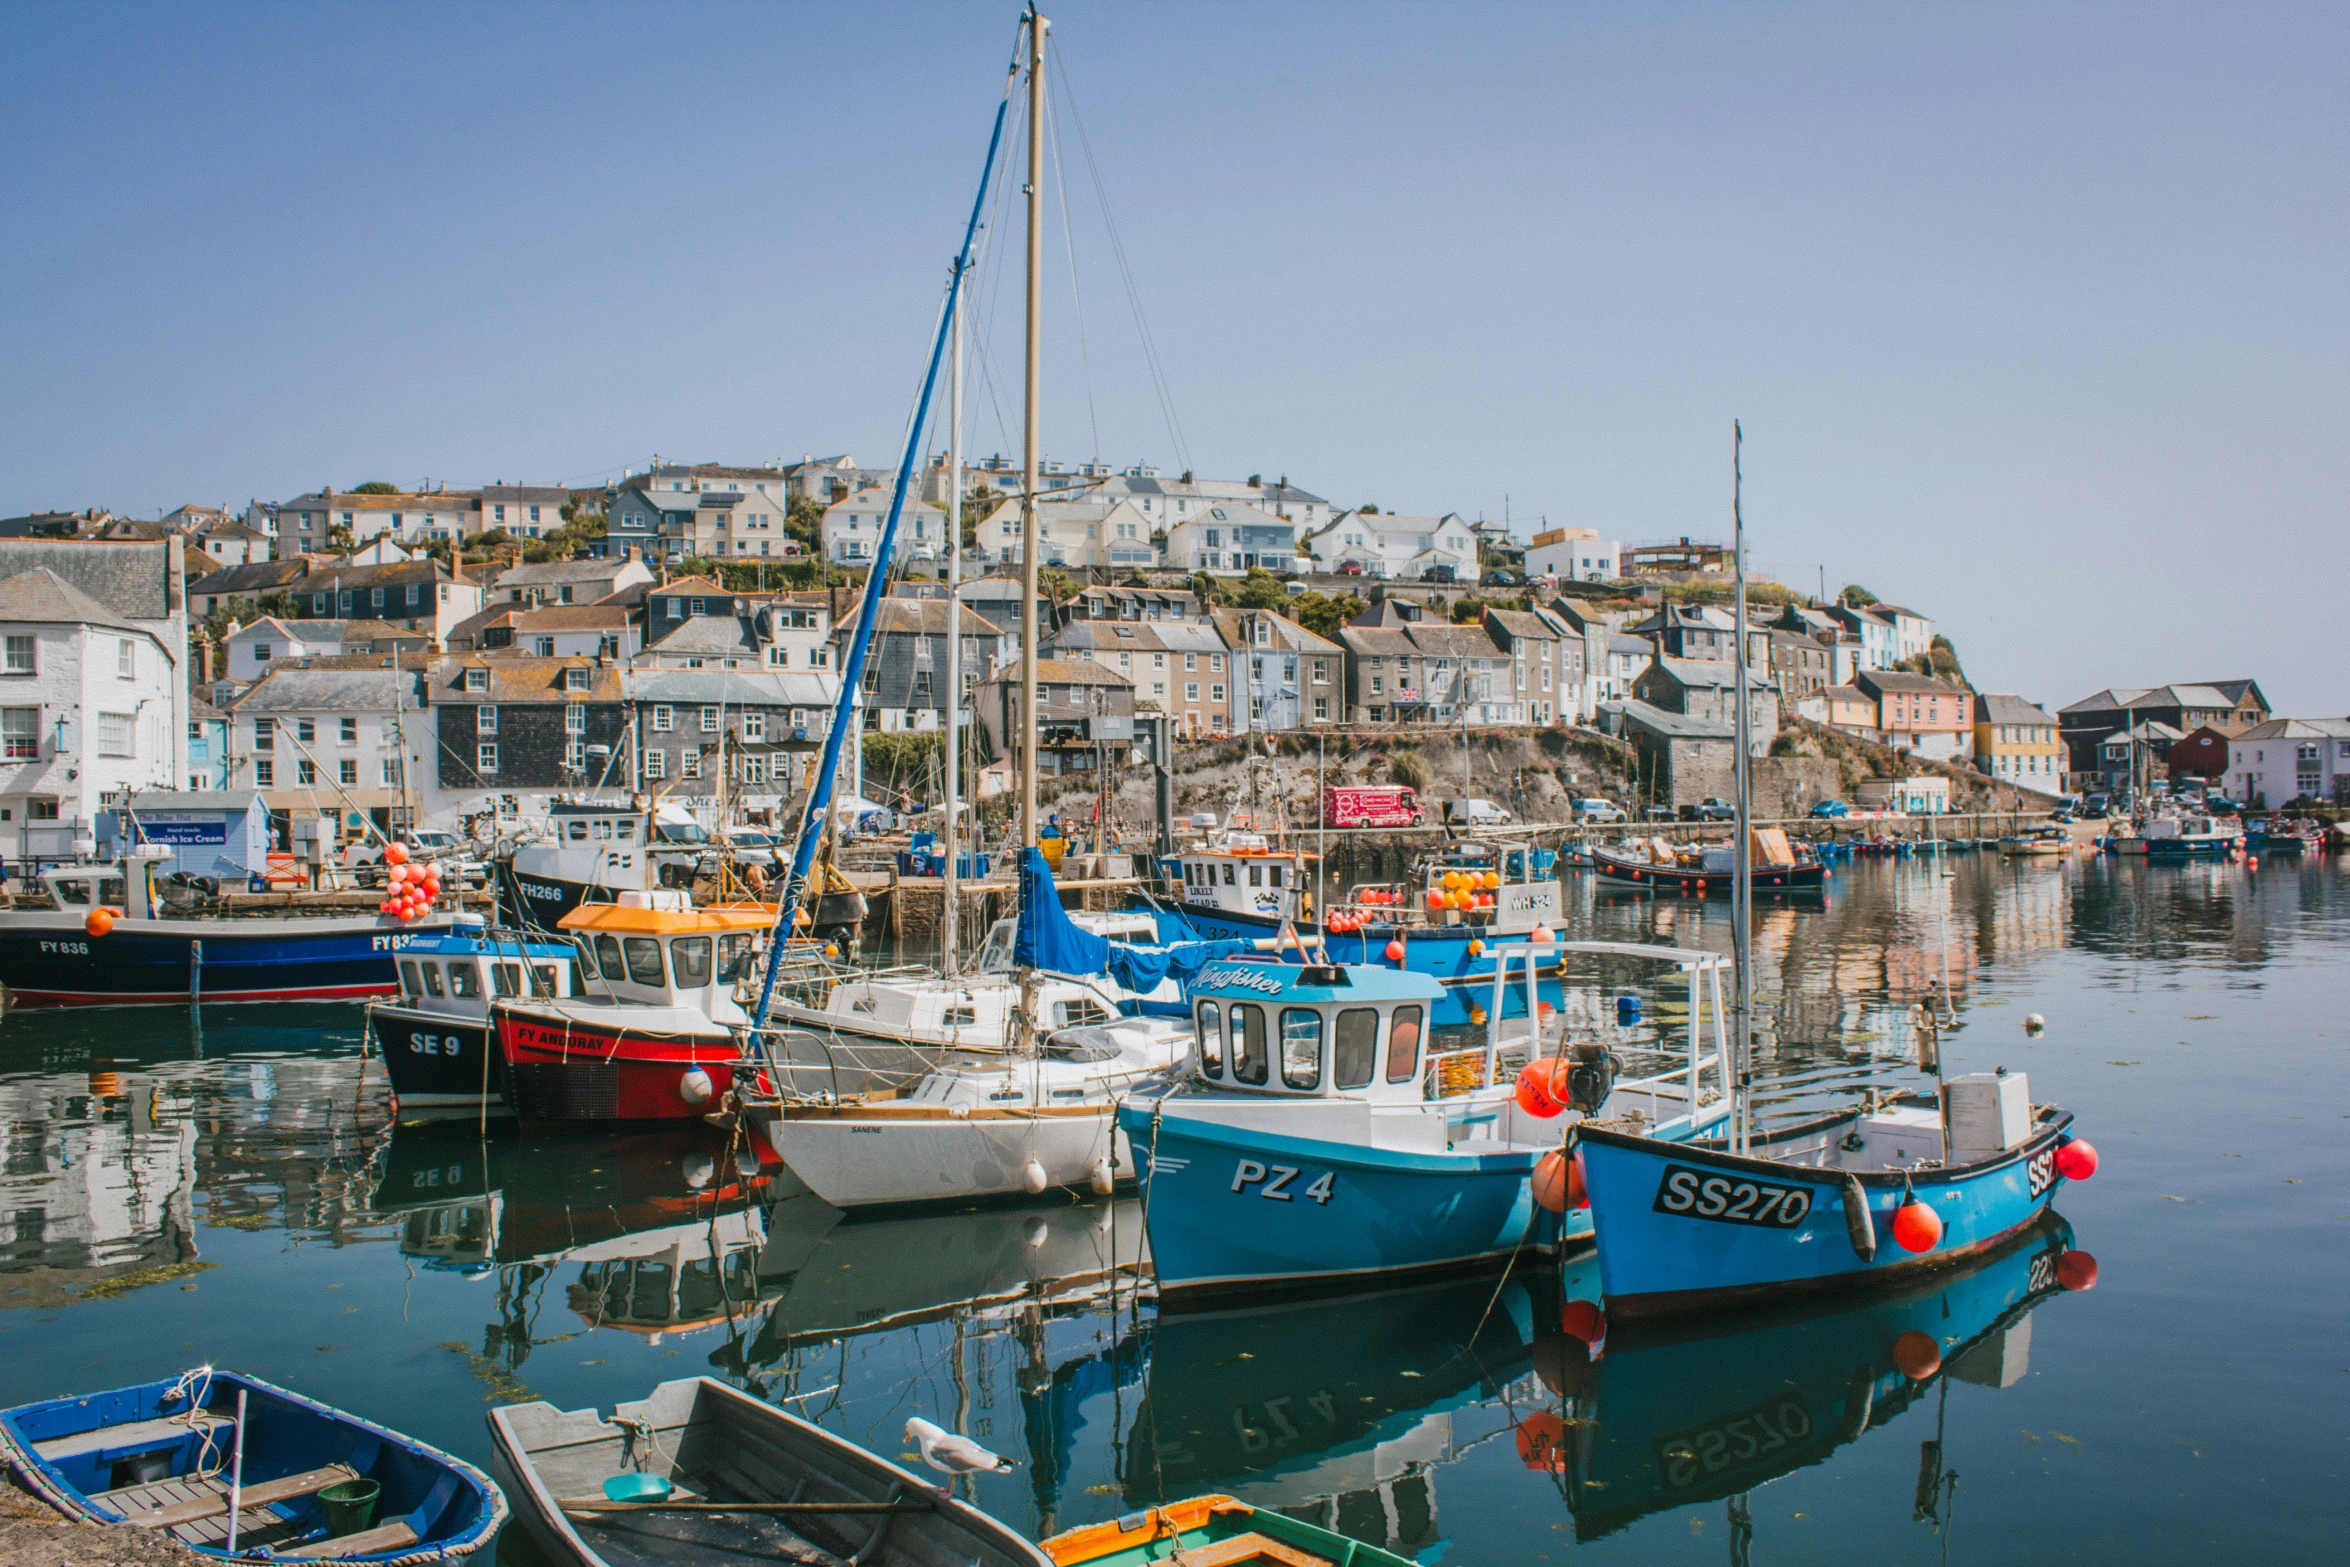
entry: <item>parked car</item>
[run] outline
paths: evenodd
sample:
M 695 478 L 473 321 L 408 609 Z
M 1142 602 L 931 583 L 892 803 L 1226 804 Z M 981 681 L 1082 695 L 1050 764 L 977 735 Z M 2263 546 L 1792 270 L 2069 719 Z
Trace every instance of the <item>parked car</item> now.
M 1425 814 L 1413 787 L 1399 785 L 1376 786 L 1335 786 L 1324 789 L 1321 807 L 1323 822 L 1341 828 L 1369 826 L 1386 827 L 1420 826 Z
M 486 884 L 490 874 L 474 843 L 454 833 L 439 829 L 413 829 L 399 834 L 399 839 L 415 860 L 440 863 L 445 877 L 453 878 L 460 887 L 478 887 Z M 374 839 L 345 846 L 339 862 L 354 873 L 354 879 L 363 887 L 383 886 L 388 879 L 388 868 L 383 862 L 383 841 Z
M 1839 799 L 1826 799 L 1815 803 L 1808 814 L 1817 819 L 1839 819 L 1848 818 L 1851 813 L 1849 805 Z
M 1522 585 L 1522 579 L 1515 574 L 1505 570 L 1497 570 L 1484 573 L 1481 580 L 1485 585 L 1506 586 Z
M 1583 822 L 1620 823 L 1629 819 L 1622 807 L 1606 799 L 1593 798 L 1576 800 L 1572 803 L 1572 813 L 1575 819 Z
M 1513 819 L 1509 812 L 1487 799 L 1470 797 L 1456 799 L 1448 803 L 1446 810 L 1446 822 L 1456 825 L 1489 826 L 1509 825 Z
M 1438 565 L 1427 568 L 1423 579 L 1430 582 L 1450 584 L 1457 581 L 1456 569 L 1448 565 Z
M 1686 805 L 1681 808 L 1682 820 L 1705 821 L 1734 821 L 1736 817 L 1736 807 L 1716 797 L 1708 797 L 1694 805 Z
M 2202 807 L 2211 814 L 2240 816 L 2243 809 L 2241 804 L 2229 798 L 2214 794 L 2206 794 Z
M 1677 818 L 1673 807 L 1662 805 L 1652 805 L 1642 809 L 1641 816 L 1643 820 L 1651 822 L 1671 822 Z
M 722 837 L 737 863 L 758 866 L 767 871 L 777 869 L 779 851 L 783 846 L 780 839 L 764 830 L 746 827 L 732 827 L 723 831 Z
M 1365 573 L 1361 561 L 1349 560 L 1340 562 L 1334 569 L 1336 575 L 1351 577 L 1360 577 Z

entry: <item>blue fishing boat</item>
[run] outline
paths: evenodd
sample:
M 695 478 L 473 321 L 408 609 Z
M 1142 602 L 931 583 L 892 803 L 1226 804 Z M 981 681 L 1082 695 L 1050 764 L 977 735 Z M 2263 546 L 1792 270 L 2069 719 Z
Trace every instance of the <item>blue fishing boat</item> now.
M 415 937 L 398 952 L 399 995 L 370 1004 L 369 1024 L 392 1081 L 394 1116 L 493 1105 L 502 1107 L 506 1065 L 489 1009 L 493 998 L 566 998 L 577 994 L 573 964 L 576 952 L 570 942 L 489 929 L 479 916 L 464 915 L 450 931 Z
M 1181 891 L 1180 909 L 1153 907 L 1162 945 L 1209 940 L 1270 940 L 1292 930 L 1306 945 L 1284 949 L 1284 960 L 1298 962 L 1319 948 L 1343 962 L 1377 962 L 1400 947 L 1402 968 L 1436 978 L 1447 988 L 1433 1000 L 1432 1027 L 1468 1023 L 1468 999 L 1455 989 L 1492 978 L 1498 949 L 1548 935 L 1563 923 L 1563 889 L 1555 877 L 1557 854 L 1525 843 L 1478 839 L 1449 845 L 1395 880 L 1326 889 L 1329 905 L 1316 912 L 1313 855 L 1303 848 L 1274 846 L 1261 834 L 1227 828 L 1198 845 L 1160 860 L 1162 874 Z
M 1577 1151 L 1599 1241 L 1602 1284 L 1611 1318 L 1701 1311 L 1801 1295 L 1953 1266 L 1994 1247 L 2040 1218 L 2063 1180 L 2093 1172 L 2095 1154 L 2072 1136 L 2069 1111 L 2029 1104 L 2025 1075 L 2000 1072 L 1956 1078 L 1942 1085 L 1949 1115 L 1933 1095 L 1905 1094 L 1875 1108 L 1865 1105 L 1738 1140 L 1743 1147 L 1691 1146 L 1589 1126 L 1576 1128 Z
M 1429 1019 L 1446 990 L 1429 975 L 1377 965 L 1225 960 L 1208 965 L 1191 987 L 1198 1043 L 1191 1077 L 1156 1099 L 1125 1101 L 1118 1123 L 1145 1158 L 1149 1240 L 1163 1308 L 1270 1290 L 1375 1287 L 1406 1276 L 1493 1263 L 1526 1245 L 1553 1250 L 1590 1234 L 1589 1215 L 1568 1205 L 1561 1127 L 1604 1116 L 1670 1140 L 1713 1128 L 1729 1110 L 1716 954 L 1630 944 L 1538 942 L 1509 947 L 1477 1005 L 1486 1037 L 1451 1049 L 1433 1040 Z M 1569 953 L 1670 962 L 1689 975 L 1691 1009 L 1685 1060 L 1618 1079 L 1619 1054 L 1601 1037 L 1574 1038 L 1566 1017 L 1535 995 L 1538 970 L 1558 967 Z M 1713 1050 L 1701 1054 L 1701 1000 L 1710 990 Z M 1504 991 L 1524 986 L 1522 1007 L 1505 1007 Z
M 174 1379 L 0 1410 L 0 1452 L 22 1485 L 75 1522 L 140 1526 L 214 1558 L 422 1563 L 455 1559 L 492 1545 L 507 1516 L 506 1499 L 481 1470 L 423 1443 L 258 1379 L 204 1367 Z
M 380 914 L 263 916 L 179 914 L 168 907 L 155 877 L 161 846 L 141 846 L 123 861 L 49 867 L 34 879 L 51 906 L 0 909 L 0 980 L 15 1005 L 47 1007 L 363 999 L 389 992 L 395 986 L 394 953 L 425 936 L 449 927 L 446 915 L 407 923 Z M 100 909 L 114 911 L 109 921 L 91 920 Z

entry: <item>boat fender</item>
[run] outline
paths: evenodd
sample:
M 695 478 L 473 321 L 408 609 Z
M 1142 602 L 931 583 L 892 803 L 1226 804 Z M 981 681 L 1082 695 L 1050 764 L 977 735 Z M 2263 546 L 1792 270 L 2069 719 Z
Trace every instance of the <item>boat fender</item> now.
M 1044 1192 L 1049 1184 L 1046 1171 L 1040 1163 L 1032 1158 L 1024 1164 L 1022 1171 L 1022 1183 L 1025 1190 L 1031 1195 L 1038 1195 Z
M 1854 1253 L 1865 1263 L 1873 1261 L 1877 1242 L 1865 1190 L 1855 1175 L 1848 1172 L 1843 1175 L 1843 1204 L 1848 1233 Z
M 1115 1185 L 1114 1171 L 1107 1160 L 1097 1159 L 1089 1170 L 1089 1187 L 1095 1194 L 1107 1196 L 1113 1192 Z
M 714 1083 L 709 1074 L 699 1067 L 692 1067 L 681 1076 L 678 1090 L 681 1098 L 689 1105 L 698 1106 L 708 1102 L 714 1091 Z

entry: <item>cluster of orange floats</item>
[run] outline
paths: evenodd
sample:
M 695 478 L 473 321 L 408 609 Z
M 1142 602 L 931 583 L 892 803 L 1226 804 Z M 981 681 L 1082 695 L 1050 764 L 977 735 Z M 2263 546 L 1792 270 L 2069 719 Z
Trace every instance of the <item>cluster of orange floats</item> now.
M 429 863 L 411 864 L 409 852 L 404 845 L 393 843 L 386 847 L 383 858 L 389 867 L 387 874 L 388 890 L 386 899 L 379 907 L 379 912 L 405 923 L 412 923 L 423 917 L 439 899 L 442 891 L 442 872 L 438 865 Z
M 1427 906 L 1433 911 L 1491 908 L 1494 904 L 1494 893 L 1502 886 L 1498 872 L 1455 871 L 1446 872 L 1426 894 Z

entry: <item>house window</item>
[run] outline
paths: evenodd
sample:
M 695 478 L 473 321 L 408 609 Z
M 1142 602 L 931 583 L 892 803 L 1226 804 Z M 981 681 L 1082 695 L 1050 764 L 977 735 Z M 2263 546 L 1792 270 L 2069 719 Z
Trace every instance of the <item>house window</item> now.
M 1220 703 L 1225 700 L 1225 687 L 1222 683 L 1212 684 L 1210 690 L 1210 702 Z
M 469 691 L 486 691 L 490 688 L 487 668 L 474 668 L 466 670 L 464 688 Z
M 674 709 L 666 705 L 656 705 L 653 710 L 653 727 L 656 732 L 670 732 L 674 725 Z
M 740 722 L 740 737 L 747 741 L 759 741 L 764 739 L 764 714 L 757 712 L 747 712 L 742 715 Z
M 36 707 L 13 707 L 0 710 L 0 748 L 6 760 L 37 760 L 39 756 L 39 731 L 40 709 Z
M 1211 672 L 1222 672 L 1224 665 L 1223 654 L 1211 654 L 1209 658 L 1209 665 Z
M 477 746 L 477 773 L 484 776 L 495 775 L 499 769 L 498 748 L 495 743 L 482 743 Z
M 477 735 L 494 735 L 499 732 L 498 717 L 498 708 L 492 704 L 476 708 L 477 722 Z
M 275 720 L 268 717 L 256 717 L 253 721 L 253 747 L 258 752 L 268 752 L 274 749 Z
M 307 759 L 299 759 L 296 764 L 297 772 L 296 782 L 299 787 L 314 787 L 317 782 L 317 774 L 315 764 Z
M 705 612 L 706 600 L 699 597 L 690 599 L 690 613 L 695 616 L 702 616 Z
M 1184 668 L 1188 671 L 1196 671 L 1198 667 L 1198 655 L 1194 653 L 1185 653 L 1184 658 Z
M 584 692 L 590 688 L 590 671 L 584 667 L 573 667 L 566 671 L 566 690 Z
M 571 703 L 566 706 L 565 723 L 566 733 L 584 735 L 587 728 L 587 709 L 584 703 Z
M 749 785 L 762 785 L 765 780 L 765 766 L 764 759 L 756 756 L 751 756 L 743 759 L 743 781 Z
M 1195 702 L 1199 699 L 1200 686 L 1198 682 L 1186 682 L 1185 687 L 1185 700 Z
M 358 722 L 356 718 L 346 717 L 339 720 L 339 739 L 342 746 L 355 746 L 358 742 Z
M 135 645 L 130 639 L 117 639 L 116 671 L 119 678 L 132 679 L 136 677 L 136 666 Z
M 644 752 L 644 776 L 648 779 L 661 779 L 666 777 L 666 752 L 656 749 Z
M 555 639 L 550 636 L 542 636 L 534 639 L 534 652 L 537 656 L 550 657 L 555 654 Z
M 681 752 L 680 771 L 681 778 L 698 779 L 701 775 L 701 756 L 699 752 L 691 749 Z
M 716 706 L 705 706 L 700 709 L 699 724 L 701 732 L 708 733 L 718 732 L 720 728 L 720 708 Z
M 1314 659 L 1312 663 L 1312 679 L 1315 684 L 1327 684 L 1329 680 L 1328 671 L 1328 661 L 1324 659 Z
M 254 783 L 257 788 L 266 789 L 274 787 L 274 762 L 269 759 L 258 759 L 255 763 Z
M 35 672 L 35 636 L 10 634 L 4 638 L 4 661 L 0 661 L 0 672 L 11 674 L 30 674 Z
M 370 590 L 370 607 L 379 611 L 385 606 L 386 600 L 385 589 L 377 587 Z
M 339 764 L 338 776 L 340 784 L 346 787 L 354 787 L 358 785 L 358 762 L 354 759 L 342 759 Z
M 395 789 L 401 787 L 401 764 L 398 758 L 387 758 L 382 761 L 381 766 L 382 783 L 385 788 Z
M 297 742 L 304 745 L 314 744 L 316 740 L 316 721 L 308 716 L 295 719 Z
M 568 743 L 566 747 L 564 764 L 565 770 L 576 773 L 585 771 L 585 741 L 575 740 Z

